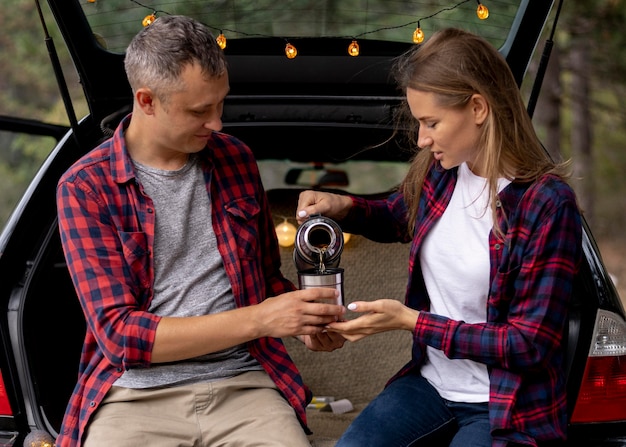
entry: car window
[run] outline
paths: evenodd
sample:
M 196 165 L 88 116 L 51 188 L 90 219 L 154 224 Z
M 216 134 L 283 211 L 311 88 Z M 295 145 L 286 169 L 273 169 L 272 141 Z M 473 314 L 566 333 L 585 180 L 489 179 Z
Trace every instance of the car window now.
M 397 187 L 405 176 L 409 166 L 407 162 L 355 161 L 333 164 L 328 163 L 320 164 L 297 163 L 288 161 L 274 160 L 259 160 L 258 162 L 264 186 L 267 190 L 286 188 L 329 188 L 338 189 L 360 195 L 370 195 L 388 192 Z
M 314 0 L 291 2 L 287 5 L 269 0 L 198 1 L 194 0 L 158 0 L 147 2 L 135 0 L 88 0 L 81 5 L 99 44 L 113 52 L 123 52 L 131 39 L 141 27 L 160 15 L 169 14 L 186 15 L 194 17 L 211 27 L 216 35 L 223 34 L 226 39 L 270 37 L 287 38 L 310 37 L 337 37 L 349 39 L 366 39 L 388 41 L 411 42 L 418 26 L 426 36 L 443 27 L 453 26 L 468 29 L 485 37 L 498 49 L 504 44 L 513 25 L 520 5 L 525 3 L 519 0 L 488 0 L 483 3 L 473 0 L 392 1 L 386 0 L 358 0 L 324 1 Z
M 57 139 L 52 136 L 35 135 L 26 133 L 0 129 L 0 192 L 0 228 L 3 228 L 15 206 L 24 193 L 44 160 L 56 145 Z

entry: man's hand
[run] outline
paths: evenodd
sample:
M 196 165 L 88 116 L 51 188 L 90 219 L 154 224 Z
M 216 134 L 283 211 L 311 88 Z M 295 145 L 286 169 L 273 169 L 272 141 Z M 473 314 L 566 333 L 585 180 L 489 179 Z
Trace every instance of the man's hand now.
M 297 338 L 304 343 L 306 347 L 313 351 L 323 351 L 330 352 L 343 347 L 346 340 L 342 335 L 327 331 L 323 331 L 319 333 L 311 335 L 304 335 Z
M 266 300 L 254 307 L 256 322 L 259 332 L 255 338 L 266 336 L 280 338 L 288 336 L 311 335 L 319 334 L 325 331 L 324 327 L 329 323 L 340 320 L 345 312 L 345 307 L 334 303 L 339 293 L 336 289 L 320 287 L 315 287 L 286 293 Z M 325 340 L 323 345 L 327 345 L 329 341 Z

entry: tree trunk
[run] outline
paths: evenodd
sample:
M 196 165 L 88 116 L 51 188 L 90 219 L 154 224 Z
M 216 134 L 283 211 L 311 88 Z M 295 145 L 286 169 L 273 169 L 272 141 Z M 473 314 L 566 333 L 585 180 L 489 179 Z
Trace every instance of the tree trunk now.
M 590 81 L 589 72 L 590 50 L 589 35 L 585 33 L 573 35 L 571 45 L 569 59 L 572 76 L 571 86 L 572 108 L 572 124 L 571 139 L 574 180 L 573 184 L 576 189 L 579 201 L 588 221 L 592 221 L 594 213 L 594 188 L 592 146 L 592 122 L 590 110 Z M 585 29 L 585 26 L 578 29 Z
M 561 53 L 556 45 L 552 49 L 551 55 L 543 81 L 540 95 L 537 101 L 537 105 L 533 120 L 540 126 L 545 129 L 546 134 L 543 142 L 548 152 L 555 161 L 563 161 L 561 149 L 561 115 L 560 110 L 562 102 L 561 67 Z

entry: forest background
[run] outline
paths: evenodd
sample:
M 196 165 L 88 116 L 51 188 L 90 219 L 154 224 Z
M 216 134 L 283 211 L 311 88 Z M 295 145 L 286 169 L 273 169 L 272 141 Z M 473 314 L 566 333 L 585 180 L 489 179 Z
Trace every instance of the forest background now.
M 573 171 L 572 183 L 609 271 L 615 278 L 622 300 L 626 302 L 626 94 L 626 0 L 565 0 L 554 37 L 554 45 L 539 100 L 534 109 L 533 120 L 540 136 L 549 152 L 557 159 L 571 159 Z M 0 11 L 0 115 L 15 116 L 65 125 L 69 123 L 49 59 L 35 0 L 2 0 Z M 52 147 L 25 143 L 11 149 L 3 143 L 0 131 L 0 229 Z M 49 27 L 50 34 L 55 42 L 78 117 L 85 116 L 87 109 L 79 82 L 61 38 L 54 27 Z M 540 57 L 551 31 L 552 20 L 559 10 L 556 5 L 546 26 L 545 38 L 539 42 L 535 57 L 522 88 L 526 98 L 530 93 Z

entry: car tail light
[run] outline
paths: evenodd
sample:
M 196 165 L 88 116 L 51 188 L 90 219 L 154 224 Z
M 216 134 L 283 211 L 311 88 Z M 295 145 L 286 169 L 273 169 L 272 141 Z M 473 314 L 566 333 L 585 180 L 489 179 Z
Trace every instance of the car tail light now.
M 1 371 L 0 372 L 0 416 L 12 416 L 13 414 L 9 402 L 4 382 Z
M 572 417 L 572 423 L 602 422 L 626 420 L 626 324 L 622 317 L 612 312 L 599 310 L 596 319 L 591 347 L 586 365 L 583 379 Z

